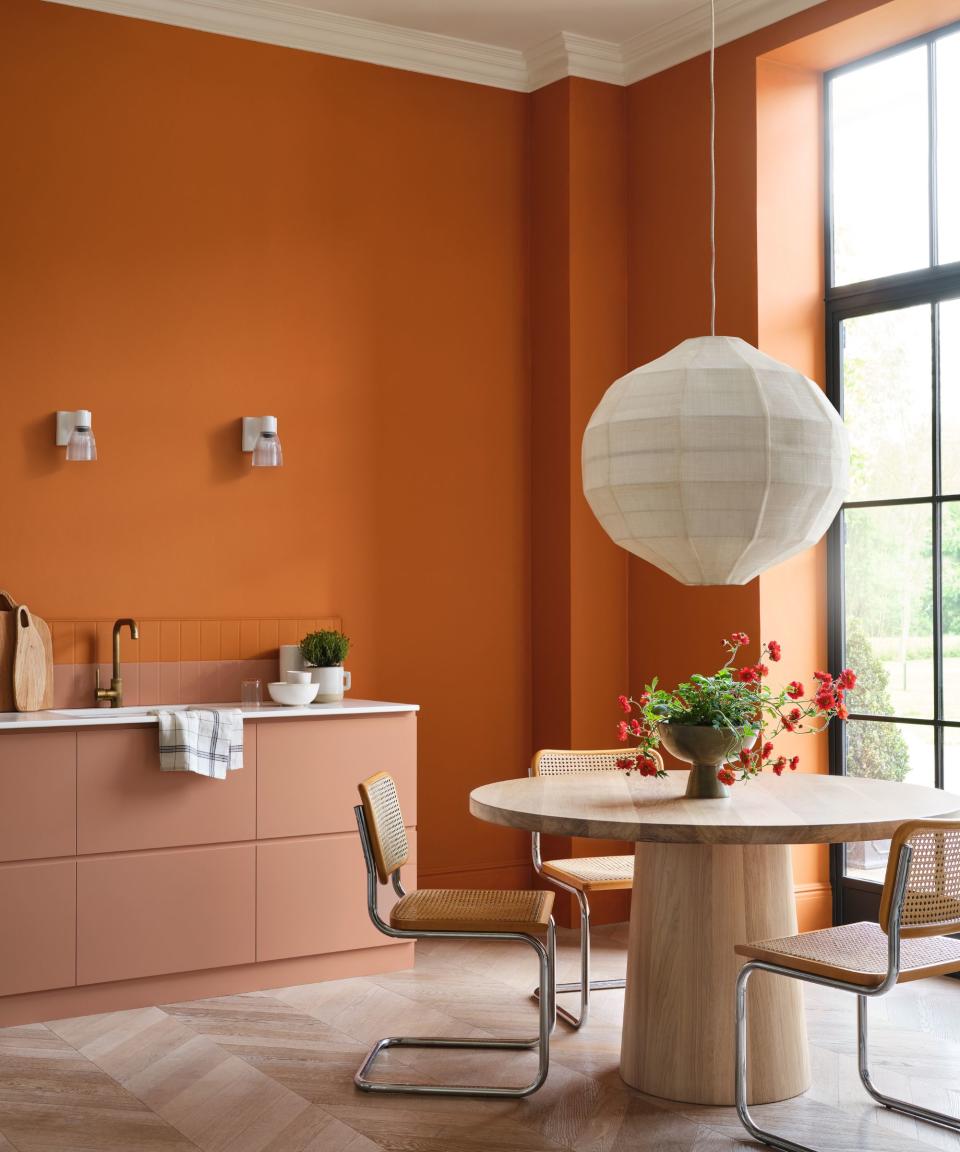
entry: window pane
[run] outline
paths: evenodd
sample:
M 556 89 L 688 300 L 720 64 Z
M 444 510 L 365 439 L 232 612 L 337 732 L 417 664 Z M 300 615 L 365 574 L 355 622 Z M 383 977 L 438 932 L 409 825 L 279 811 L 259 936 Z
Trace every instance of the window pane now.
M 850 500 L 898 498 L 932 494 L 931 433 L 932 369 L 930 305 L 923 305 L 851 318 L 842 322 L 842 378 L 845 420 L 851 441 L 851 479 Z
M 909 725 L 864 721 L 849 721 L 846 725 L 846 770 L 848 775 L 931 786 L 935 784 L 935 749 L 933 728 L 923 725 Z M 882 882 L 889 848 L 889 840 L 846 844 L 846 873 L 864 879 Z
M 932 571 L 931 549 L 932 513 L 929 505 L 849 509 L 844 514 L 845 555 L 846 663 L 858 673 L 858 684 L 848 703 L 854 713 L 933 718 Z
M 937 70 L 938 192 L 938 259 L 940 263 L 960 261 L 960 149 L 957 144 L 960 139 L 960 33 L 955 33 L 938 41 L 936 45 Z
M 928 183 L 927 48 L 918 47 L 842 74 L 831 82 L 832 202 L 835 284 L 846 284 L 929 266 Z
M 943 681 L 944 713 L 945 719 L 960 720 L 960 504 L 945 503 L 942 512 L 942 610 L 943 632 Z
M 940 325 L 941 433 L 941 459 L 942 493 L 947 494 L 960 494 L 960 298 L 942 302 L 939 306 Z

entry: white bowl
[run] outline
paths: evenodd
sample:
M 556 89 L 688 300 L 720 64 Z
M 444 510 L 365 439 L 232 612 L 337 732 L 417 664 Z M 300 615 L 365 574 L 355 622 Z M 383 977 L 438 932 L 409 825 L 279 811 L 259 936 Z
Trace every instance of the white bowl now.
M 313 701 L 319 690 L 319 685 L 312 683 L 301 684 L 303 683 L 273 682 L 267 685 L 270 697 L 277 703 L 287 706 L 306 706 Z
M 293 684 L 306 684 L 311 683 L 312 679 L 310 671 L 289 670 L 286 675 L 286 682 Z

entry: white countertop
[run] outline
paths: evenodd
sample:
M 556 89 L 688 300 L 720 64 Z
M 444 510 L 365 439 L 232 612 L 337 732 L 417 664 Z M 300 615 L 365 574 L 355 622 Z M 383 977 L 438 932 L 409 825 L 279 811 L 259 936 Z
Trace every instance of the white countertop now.
M 0 732 L 61 728 L 76 728 L 157 723 L 156 711 L 160 709 L 181 710 L 206 707 L 218 709 L 239 708 L 240 704 L 222 703 L 205 705 L 151 705 L 116 708 L 69 709 L 28 712 L 0 712 Z M 288 707 L 271 703 L 243 710 L 245 720 L 320 718 L 414 712 L 419 711 L 419 705 L 358 699 L 345 699 L 341 702 L 317 704 L 300 707 Z

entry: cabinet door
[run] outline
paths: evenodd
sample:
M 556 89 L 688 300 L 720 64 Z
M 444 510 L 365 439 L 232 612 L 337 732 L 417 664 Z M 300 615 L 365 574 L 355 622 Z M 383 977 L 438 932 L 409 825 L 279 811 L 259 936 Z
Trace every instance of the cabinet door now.
M 72 860 L 44 863 L 0 865 L 0 921 L 4 942 L 0 950 L 0 995 L 10 995 L 75 985 L 76 929 L 76 863 Z
M 251 840 L 256 836 L 256 731 L 254 725 L 244 725 L 244 768 L 230 772 L 222 782 L 187 772 L 167 772 L 160 770 L 157 728 L 82 730 L 77 735 L 78 782 L 77 787 L 78 852 L 84 854 Z
M 74 855 L 76 848 L 76 733 L 72 731 L 0 733 L 0 860 L 24 860 Z
M 263 721 L 258 724 L 258 839 L 351 831 L 357 828 L 353 808 L 359 802 L 357 784 L 377 771 L 388 771 L 396 780 L 407 825 L 416 825 L 416 717 L 415 713 L 382 716 L 317 719 L 276 722 Z
M 367 913 L 366 872 L 358 834 L 354 833 L 258 845 L 257 890 L 257 959 L 261 961 L 297 956 L 307 956 L 395 943 L 375 928 Z M 402 881 L 409 891 L 416 887 L 416 833 L 408 829 L 412 860 L 402 871 Z M 395 898 L 392 889 L 381 889 L 381 915 L 386 917 Z
M 142 853 L 78 861 L 77 978 L 79 985 L 249 963 L 255 959 L 255 848 L 254 844 Z

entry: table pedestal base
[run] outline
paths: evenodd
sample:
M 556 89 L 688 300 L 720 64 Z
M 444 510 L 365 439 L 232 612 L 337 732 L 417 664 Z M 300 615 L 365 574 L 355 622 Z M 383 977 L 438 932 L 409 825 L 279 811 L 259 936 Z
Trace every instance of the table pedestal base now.
M 734 1104 L 734 1064 L 735 980 L 743 961 L 734 954 L 734 944 L 792 935 L 797 929 L 790 847 L 637 843 L 631 914 L 626 994 L 620 1072 L 626 1083 L 650 1095 L 700 1104 L 727 1105 Z M 758 1104 L 791 1098 L 809 1088 L 810 1077 L 801 988 L 796 981 L 757 972 L 748 985 L 750 1103 Z

